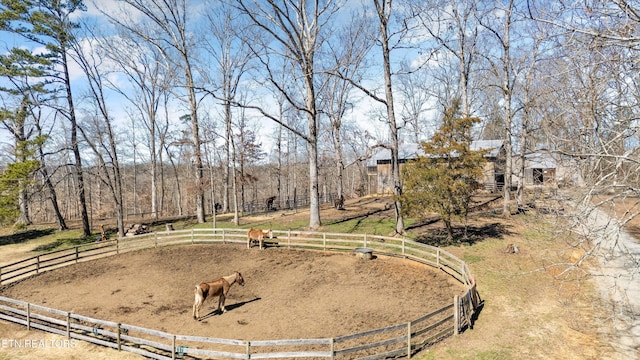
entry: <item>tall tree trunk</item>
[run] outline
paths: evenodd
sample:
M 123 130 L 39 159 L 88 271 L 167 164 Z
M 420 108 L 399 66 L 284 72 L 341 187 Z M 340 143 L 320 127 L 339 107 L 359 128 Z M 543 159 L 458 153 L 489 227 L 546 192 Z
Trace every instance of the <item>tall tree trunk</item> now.
M 234 215 L 233 218 L 233 222 L 237 227 L 239 224 L 239 209 L 238 192 L 237 185 L 238 179 L 236 167 L 236 159 L 235 142 L 233 137 L 230 137 L 231 147 L 232 152 L 231 153 L 232 158 L 231 163 L 231 174 L 232 186 L 233 204 L 234 208 L 233 211 Z M 244 188 L 241 184 L 242 197 L 242 201 L 241 205 L 244 209 Z M 242 173 L 240 175 L 242 178 Z
M 503 74 L 502 85 L 504 97 L 505 127 L 505 143 L 506 161 L 504 179 L 503 213 L 507 218 L 511 215 L 509 206 L 510 200 L 512 169 L 512 108 L 512 97 L 513 87 L 511 81 L 511 74 L 510 41 L 511 19 L 513 7 L 513 1 L 510 1 L 510 7 L 505 11 L 504 20 L 503 39 L 502 43 L 503 47 Z
M 28 193 L 26 188 L 24 188 L 19 192 L 18 201 L 20 213 L 17 223 L 24 225 L 31 225 L 32 223 L 29 216 L 29 212 Z
M 46 189 L 47 189 L 56 220 L 58 224 L 58 229 L 62 231 L 69 229 L 62 214 L 58 203 L 56 191 L 54 186 L 50 178 L 47 170 L 44 166 L 44 155 L 40 148 L 40 155 L 41 167 L 40 172 L 43 177 Z
M 306 109 L 308 109 L 308 135 L 307 144 L 309 159 L 309 202 L 310 208 L 309 229 L 314 230 L 319 228 L 321 224 L 320 215 L 320 211 L 318 171 L 318 152 L 317 117 L 316 100 L 313 79 L 313 58 L 309 58 L 307 61 L 308 70 L 305 77 L 306 91 Z
M 64 74 L 64 80 L 66 91 L 66 95 L 69 108 L 69 119 L 71 123 L 71 145 L 74 156 L 74 173 L 77 184 L 77 195 L 79 200 L 83 234 L 86 238 L 91 235 L 91 231 L 85 192 L 85 187 L 83 175 L 82 159 L 79 146 L 77 133 L 78 128 L 72 95 L 68 65 L 68 60 L 65 47 L 61 45 L 61 55 Z
M 392 5 L 386 0 L 375 0 L 377 10 L 380 22 L 380 30 L 381 34 L 380 39 L 382 50 L 385 87 L 386 107 L 387 111 L 389 130 L 389 135 L 391 143 L 391 163 L 392 179 L 394 195 L 394 209 L 396 224 L 395 232 L 399 234 L 404 234 L 404 222 L 402 212 L 402 204 L 399 198 L 402 194 L 402 186 L 400 174 L 398 130 L 395 115 L 391 74 L 391 67 L 388 28 L 389 16 L 391 9 L 386 7 Z
M 204 189 L 204 174 L 201 150 L 201 143 L 199 131 L 199 125 L 197 111 L 197 104 L 193 78 L 188 58 L 185 55 L 185 69 L 191 114 L 190 115 L 192 130 L 195 172 L 196 178 L 196 215 L 198 223 L 206 223 L 205 212 Z

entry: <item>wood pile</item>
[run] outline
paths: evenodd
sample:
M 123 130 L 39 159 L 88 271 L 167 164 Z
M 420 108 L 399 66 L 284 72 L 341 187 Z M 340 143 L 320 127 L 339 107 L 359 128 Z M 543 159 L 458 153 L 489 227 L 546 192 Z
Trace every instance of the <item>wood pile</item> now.
M 133 236 L 150 232 L 149 227 L 148 229 L 147 225 L 141 224 L 132 224 L 127 230 L 125 234 L 127 236 Z

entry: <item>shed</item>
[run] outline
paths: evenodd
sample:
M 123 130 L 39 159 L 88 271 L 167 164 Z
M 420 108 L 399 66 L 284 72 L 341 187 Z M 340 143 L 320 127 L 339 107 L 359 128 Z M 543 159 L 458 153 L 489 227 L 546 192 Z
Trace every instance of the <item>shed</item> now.
M 525 155 L 524 178 L 524 185 L 545 185 L 556 181 L 556 174 L 557 162 L 550 154 L 543 152 L 537 152 Z

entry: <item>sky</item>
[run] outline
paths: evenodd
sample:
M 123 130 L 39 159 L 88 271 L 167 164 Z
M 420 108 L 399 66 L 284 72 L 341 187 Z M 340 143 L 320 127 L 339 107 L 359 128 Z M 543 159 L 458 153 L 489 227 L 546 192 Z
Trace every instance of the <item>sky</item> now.
M 351 121 L 356 122 L 360 128 L 366 129 L 379 138 L 383 139 L 387 137 L 388 129 L 384 123 L 378 120 L 372 120 L 370 110 L 378 106 L 361 93 L 357 95 L 360 100 L 347 116 Z M 99 24 L 100 31 L 107 35 L 114 35 L 109 29 L 109 25 L 100 9 L 113 14 L 118 12 L 121 5 L 115 0 L 102 0 L 98 1 L 86 1 L 87 11 L 78 13 L 74 21 L 80 21 L 87 20 Z M 117 93 L 110 91 L 107 96 L 112 106 L 110 106 L 111 117 L 121 123 L 124 128 L 130 125 L 128 110 L 131 106 Z M 273 121 L 256 116 L 256 125 L 260 130 L 261 137 L 260 141 L 263 145 L 263 150 L 270 153 L 274 145 L 272 135 L 275 131 L 276 126 Z M 79 98 L 85 93 L 87 84 L 82 71 L 78 65 L 73 64 L 69 67 L 74 93 L 74 97 Z M 0 33 L 0 52 L 12 46 L 34 46 L 24 42 L 22 38 L 9 35 L 5 33 Z M 169 111 L 172 118 L 178 119 L 182 115 L 189 113 L 184 103 L 175 102 Z M 110 75 L 113 82 L 126 89 L 127 85 L 123 78 L 118 75 Z M 0 141 L 6 141 L 6 130 L 0 130 Z M 192 1 L 196 5 L 190 10 L 196 10 L 203 3 L 199 1 Z M 349 1 L 357 5 L 359 1 Z M 379 81 L 382 82 L 382 77 L 378 77 Z M 380 52 L 379 48 L 373 50 Z

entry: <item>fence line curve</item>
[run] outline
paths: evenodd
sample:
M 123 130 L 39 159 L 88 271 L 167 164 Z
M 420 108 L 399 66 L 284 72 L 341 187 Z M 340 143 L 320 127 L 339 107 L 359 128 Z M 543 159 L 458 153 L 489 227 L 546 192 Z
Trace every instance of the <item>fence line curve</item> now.
M 0 319 L 52 333 L 156 359 L 196 358 L 253 359 L 296 358 L 349 358 L 376 359 L 401 356 L 411 357 L 415 353 L 444 338 L 456 334 L 473 325 L 473 318 L 480 305 L 475 279 L 466 263 L 445 250 L 403 238 L 373 235 L 273 230 L 274 239 L 264 239 L 269 246 L 329 251 L 353 251 L 357 248 L 364 248 L 381 255 L 399 257 L 440 269 L 463 285 L 464 293 L 455 296 L 452 303 L 405 324 L 398 324 L 334 338 L 270 340 L 250 341 L 178 335 L 132 325 L 97 319 L 0 296 Z M 163 246 L 195 244 L 246 244 L 246 229 L 209 228 L 155 232 L 112 240 L 76 246 L 35 256 L 0 267 L 0 285 L 12 285 L 35 274 L 76 263 L 132 251 Z

